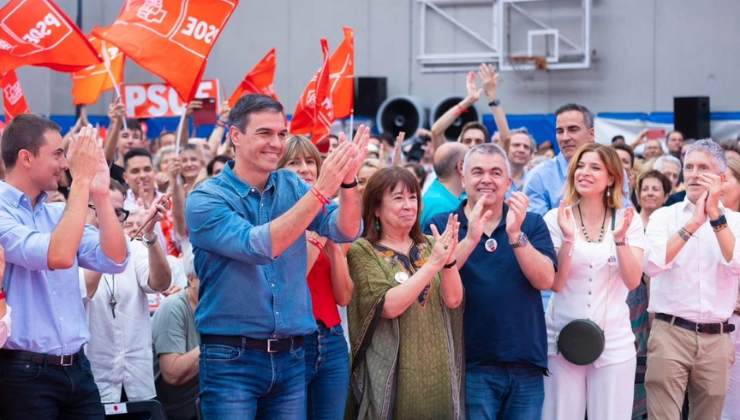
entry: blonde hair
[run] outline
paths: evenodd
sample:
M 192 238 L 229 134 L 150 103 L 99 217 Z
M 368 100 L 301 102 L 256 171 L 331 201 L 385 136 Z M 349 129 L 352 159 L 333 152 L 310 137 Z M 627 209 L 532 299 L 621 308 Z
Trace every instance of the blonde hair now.
M 740 181 L 740 159 L 736 157 L 732 156 L 728 158 L 727 159 L 727 166 L 729 170 L 739 183 Z
M 578 164 L 585 153 L 593 152 L 597 154 L 603 163 L 607 172 L 613 179 L 613 184 L 604 191 L 604 200 L 606 207 L 614 209 L 622 207 L 623 196 L 622 189 L 624 182 L 624 171 L 623 166 L 616 151 L 612 147 L 603 145 L 596 143 L 589 143 L 578 149 L 569 164 L 568 171 L 563 199 L 566 204 L 572 205 L 578 202 L 581 198 L 580 194 L 576 191 L 574 179 Z

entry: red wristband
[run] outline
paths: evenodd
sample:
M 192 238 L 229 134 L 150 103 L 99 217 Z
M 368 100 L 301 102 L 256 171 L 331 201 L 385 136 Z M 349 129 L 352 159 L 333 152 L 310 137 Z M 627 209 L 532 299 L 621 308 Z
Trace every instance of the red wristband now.
M 0 290 L 0 300 L 2 300 L 6 299 L 6 295 L 3 290 Z
M 323 250 L 324 246 L 321 242 L 313 238 L 308 238 L 308 242 L 315 246 L 317 248 L 321 251 Z
M 312 192 L 312 193 L 322 205 L 322 212 L 326 212 L 326 206 L 330 203 L 329 199 L 322 194 L 316 187 L 312 187 L 310 191 Z

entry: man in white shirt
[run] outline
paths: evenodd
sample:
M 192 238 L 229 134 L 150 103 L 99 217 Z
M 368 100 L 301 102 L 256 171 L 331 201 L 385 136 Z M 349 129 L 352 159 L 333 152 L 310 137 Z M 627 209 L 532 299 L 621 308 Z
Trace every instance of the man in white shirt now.
M 734 345 L 729 334 L 735 327 L 727 322 L 732 314 L 737 300 L 740 269 L 740 214 L 723 208 L 720 203 L 721 191 L 727 166 L 721 147 L 710 139 L 698 141 L 687 147 L 684 160 L 684 177 L 687 187 L 685 201 L 655 211 L 648 222 L 646 234 L 649 244 L 648 260 L 645 271 L 651 278 L 649 312 L 656 314 L 648 344 L 646 383 L 649 418 L 674 419 L 680 418 L 684 395 L 688 387 L 690 414 L 692 419 L 719 419 L 729 381 L 729 370 L 734 360 Z
M 121 223 L 128 217 L 140 217 L 145 225 L 140 240 L 129 241 L 130 258 L 124 272 L 116 275 L 85 272 L 85 285 L 91 337 L 86 350 L 103 403 L 152 399 L 156 396 L 153 374 L 152 337 L 147 294 L 165 290 L 170 286 L 171 273 L 165 254 L 154 233 L 154 225 L 166 210 L 158 204 L 130 216 L 123 208 L 125 189 L 119 184 L 111 181 L 111 200 Z M 126 232 L 131 236 L 133 232 Z

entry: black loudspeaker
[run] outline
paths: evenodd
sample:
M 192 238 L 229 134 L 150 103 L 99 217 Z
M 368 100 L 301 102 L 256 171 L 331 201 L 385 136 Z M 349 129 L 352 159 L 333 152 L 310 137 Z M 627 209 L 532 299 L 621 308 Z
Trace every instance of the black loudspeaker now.
M 419 128 L 423 127 L 428 118 L 428 110 L 424 109 L 415 98 L 407 96 L 397 96 L 388 99 L 382 103 L 376 117 L 377 128 L 379 132 L 387 132 L 395 136 L 401 131 L 405 131 L 407 139 L 413 136 Z
M 462 130 L 462 128 L 466 123 L 479 120 L 479 116 L 475 107 L 471 106 L 460 115 L 444 133 L 447 140 L 457 140 Z M 429 126 L 431 127 L 437 119 L 439 119 L 446 111 L 455 106 L 463 100 L 463 97 L 455 96 L 444 98 L 435 105 L 430 116 Z
M 710 124 L 710 97 L 674 97 L 674 129 L 681 131 L 685 138 L 690 139 L 700 139 L 711 137 Z
M 376 115 L 380 106 L 387 98 L 387 77 L 356 77 L 356 82 L 354 102 L 355 114 L 361 116 L 367 116 L 371 117 Z

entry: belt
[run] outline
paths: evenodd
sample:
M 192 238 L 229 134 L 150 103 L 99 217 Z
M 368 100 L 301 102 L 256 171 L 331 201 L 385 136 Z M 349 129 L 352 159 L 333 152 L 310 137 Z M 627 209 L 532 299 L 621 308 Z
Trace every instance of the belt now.
M 660 313 L 656 313 L 655 318 L 688 330 L 706 334 L 716 334 L 729 333 L 735 330 L 735 326 L 729 322 L 717 323 L 698 323 L 668 314 Z
M 52 355 L 19 350 L 0 349 L 0 359 L 27 361 L 37 364 L 45 364 L 55 366 L 67 367 L 71 366 L 80 360 L 80 358 L 84 356 L 82 350 L 74 354 L 62 355 Z
M 303 336 L 298 336 L 278 339 L 274 338 L 270 339 L 256 339 L 240 336 L 206 335 L 201 335 L 201 344 L 208 344 L 225 345 L 235 347 L 241 347 L 263 351 L 269 353 L 275 353 L 289 351 L 303 346 L 304 340 Z

